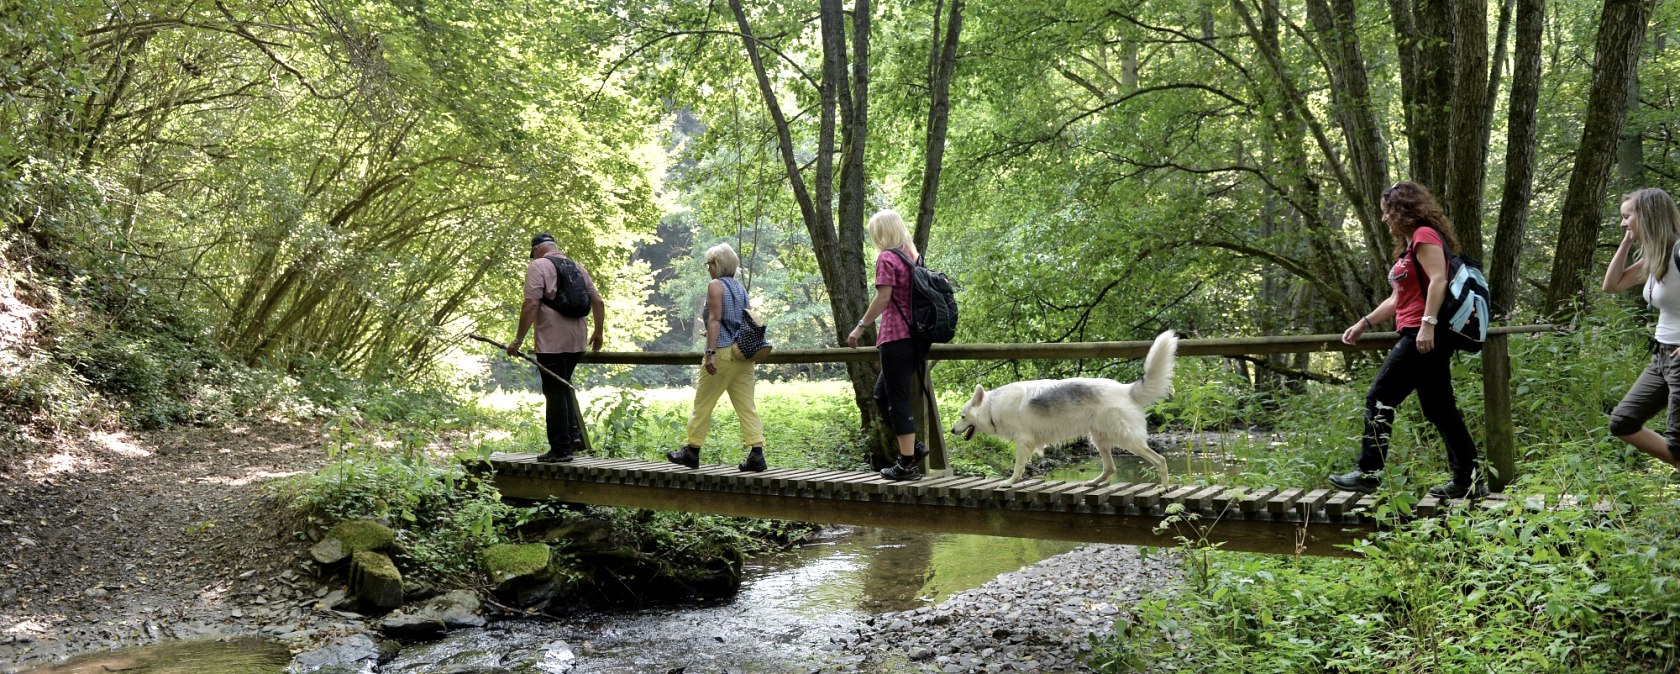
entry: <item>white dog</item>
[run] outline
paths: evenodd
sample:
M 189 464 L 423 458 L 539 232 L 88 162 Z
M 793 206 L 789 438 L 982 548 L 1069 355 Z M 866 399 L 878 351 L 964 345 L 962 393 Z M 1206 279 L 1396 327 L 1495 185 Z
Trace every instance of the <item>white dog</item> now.
M 1170 395 L 1177 341 L 1171 330 L 1158 334 L 1146 356 L 1143 379 L 1127 384 L 1100 378 L 1025 381 L 1006 385 L 989 392 L 979 385 L 970 401 L 964 406 L 952 433 L 969 439 L 978 430 L 1016 443 L 1014 470 L 1007 484 L 1018 483 L 1031 456 L 1052 444 L 1088 436 L 1100 453 L 1104 470 L 1087 484 L 1106 484 L 1116 471 L 1111 449 L 1118 446 L 1151 463 L 1165 486 L 1167 478 L 1167 461 L 1147 446 L 1146 408 Z

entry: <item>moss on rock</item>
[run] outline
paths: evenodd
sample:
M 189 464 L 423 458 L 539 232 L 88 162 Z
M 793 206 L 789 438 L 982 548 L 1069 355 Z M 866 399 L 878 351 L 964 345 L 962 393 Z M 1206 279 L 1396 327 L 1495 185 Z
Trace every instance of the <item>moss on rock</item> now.
M 345 553 L 351 555 L 364 551 L 387 551 L 396 549 L 396 535 L 393 530 L 377 522 L 369 520 L 349 520 L 338 523 L 325 537 L 343 541 Z
M 551 553 L 549 545 L 538 543 L 531 544 L 500 544 L 489 547 L 483 553 L 484 564 L 491 581 L 499 583 L 515 578 L 530 576 L 543 572 L 550 563 Z
M 403 604 L 403 587 L 401 574 L 390 559 L 383 554 L 371 551 L 362 551 L 354 554 L 351 561 L 350 588 L 364 604 L 383 609 L 394 608 Z

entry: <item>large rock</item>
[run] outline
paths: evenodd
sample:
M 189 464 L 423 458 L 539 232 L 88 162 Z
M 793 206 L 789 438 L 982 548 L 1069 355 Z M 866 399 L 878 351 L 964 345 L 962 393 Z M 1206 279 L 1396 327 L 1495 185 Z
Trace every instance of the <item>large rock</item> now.
M 325 647 L 297 655 L 287 668 L 287 674 L 370 674 L 376 671 L 381 657 L 379 646 L 366 634 L 356 634 L 344 637 Z
M 336 564 L 362 551 L 393 551 L 397 549 L 395 532 L 381 524 L 370 520 L 348 520 L 339 523 L 330 530 L 323 539 L 310 549 L 311 558 L 324 565 Z
M 558 593 L 553 577 L 549 570 L 552 554 L 548 545 L 539 543 L 529 544 L 499 544 L 486 549 L 482 555 L 487 574 L 495 585 L 494 592 L 500 598 L 516 606 L 531 607 L 542 605 Z
M 432 598 L 417 606 L 401 609 L 386 616 L 380 623 L 380 629 L 387 636 L 405 639 L 422 639 L 435 637 L 448 629 L 483 627 L 487 622 L 481 613 L 481 603 L 477 595 L 469 590 L 456 590 Z
M 391 609 L 401 606 L 403 602 L 402 576 L 390 559 L 382 553 L 361 550 L 352 556 L 349 587 L 352 593 L 356 595 L 363 605 L 381 609 Z

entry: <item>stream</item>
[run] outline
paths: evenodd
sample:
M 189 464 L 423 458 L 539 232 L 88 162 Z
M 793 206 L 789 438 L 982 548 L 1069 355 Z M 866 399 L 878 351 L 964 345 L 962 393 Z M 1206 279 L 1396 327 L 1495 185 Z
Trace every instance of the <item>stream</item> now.
M 1079 543 L 884 529 L 836 528 L 797 548 L 748 560 L 741 592 L 728 601 L 586 614 L 550 621 L 501 621 L 483 629 L 457 631 L 437 642 L 407 645 L 399 655 L 376 670 L 381 674 L 435 672 L 523 672 L 581 674 L 617 672 L 812 672 L 831 664 L 844 641 L 869 628 L 873 617 L 931 606 L 1009 573 L 1080 547 Z M 274 642 L 179 642 L 82 655 L 54 667 L 34 670 L 30 674 L 124 671 L 136 674 L 221 672 L 276 673 L 286 671 Z M 1116 480 L 1146 480 L 1143 462 L 1124 453 L 1115 457 L 1120 470 Z M 1213 461 L 1194 462 L 1179 454 L 1170 458 L 1174 472 L 1214 473 L 1220 470 Z M 1096 475 L 1101 464 L 1093 460 L 1051 473 L 1052 479 L 1078 479 Z

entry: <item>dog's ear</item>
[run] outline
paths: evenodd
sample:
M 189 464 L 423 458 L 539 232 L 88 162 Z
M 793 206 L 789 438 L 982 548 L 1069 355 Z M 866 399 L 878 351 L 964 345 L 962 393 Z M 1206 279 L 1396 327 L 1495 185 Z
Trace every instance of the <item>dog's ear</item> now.
M 984 400 L 985 390 L 982 385 L 977 385 L 973 396 L 971 402 L 975 404 L 979 404 Z

